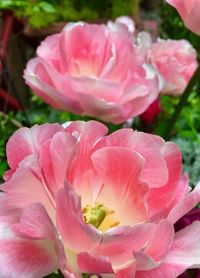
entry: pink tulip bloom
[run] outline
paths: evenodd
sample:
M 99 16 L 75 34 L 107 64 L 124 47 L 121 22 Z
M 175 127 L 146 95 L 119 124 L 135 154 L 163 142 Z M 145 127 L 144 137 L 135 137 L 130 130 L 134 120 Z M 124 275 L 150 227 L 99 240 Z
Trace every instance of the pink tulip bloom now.
M 28 62 L 24 75 L 26 82 L 33 90 L 38 95 L 55 108 L 65 110 L 77 114 L 90 116 L 99 118 L 106 122 L 121 123 L 144 112 L 151 103 L 155 100 L 158 95 L 158 84 L 156 76 L 148 77 L 144 65 L 146 63 L 141 56 L 134 41 L 133 33 L 134 29 L 130 18 L 121 18 L 115 23 L 110 22 L 106 25 L 89 24 L 81 22 L 74 24 L 70 23 L 58 34 L 53 35 L 46 38 L 37 49 L 37 57 Z
M 149 52 L 150 59 L 153 64 L 156 68 L 161 77 L 163 84 L 162 94 L 180 95 L 184 90 L 198 65 L 197 60 L 197 55 L 195 50 L 188 41 L 184 40 L 163 40 L 159 39 L 156 43 L 153 43 Z
M 177 10 L 181 17 L 184 22 L 185 26 L 192 31 L 197 34 L 200 35 L 200 0 L 166 0 L 167 3 L 171 5 Z
M 200 183 L 192 192 L 188 184 L 187 174 L 182 176 L 181 152 L 174 143 L 168 142 L 157 136 L 135 131 L 131 129 L 121 129 L 108 136 L 106 126 L 94 121 L 86 122 L 71 122 L 61 126 L 57 124 L 46 124 L 29 128 L 20 128 L 9 140 L 7 146 L 7 156 L 10 169 L 6 174 L 6 182 L 1 185 L 0 206 L 0 277 L 40 278 L 55 270 L 60 268 L 66 278 L 81 277 L 81 272 L 99 274 L 103 277 L 113 277 L 122 278 L 126 277 L 137 278 L 163 277 L 168 278 L 177 277 L 187 269 L 200 267 L 200 222 L 197 221 L 175 233 L 173 224 L 200 202 Z

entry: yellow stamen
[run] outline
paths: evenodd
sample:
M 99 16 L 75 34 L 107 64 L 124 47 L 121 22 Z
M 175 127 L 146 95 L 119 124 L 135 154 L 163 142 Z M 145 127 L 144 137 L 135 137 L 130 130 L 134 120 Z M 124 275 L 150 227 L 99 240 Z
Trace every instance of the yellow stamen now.
M 115 215 L 114 217 L 115 212 L 114 210 L 110 210 L 102 204 L 98 203 L 95 203 L 95 206 L 91 207 L 93 206 L 86 205 L 82 210 L 85 223 L 90 224 L 97 228 L 103 232 L 104 232 L 111 228 L 119 225 L 121 223 L 118 221 L 116 221 Z

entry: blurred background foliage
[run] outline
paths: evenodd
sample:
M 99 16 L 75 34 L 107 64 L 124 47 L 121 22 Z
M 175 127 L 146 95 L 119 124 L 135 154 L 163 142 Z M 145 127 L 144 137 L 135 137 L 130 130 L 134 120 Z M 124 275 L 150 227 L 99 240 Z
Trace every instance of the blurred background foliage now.
M 0 10 L 9 9 L 13 11 L 18 18 L 27 20 L 27 22 L 31 27 L 36 28 L 46 27 L 56 22 L 65 21 L 92 20 L 102 20 L 106 18 L 115 18 L 121 15 L 133 15 L 136 10 L 138 6 L 139 0 L 100 0 L 58 0 L 0 0 Z

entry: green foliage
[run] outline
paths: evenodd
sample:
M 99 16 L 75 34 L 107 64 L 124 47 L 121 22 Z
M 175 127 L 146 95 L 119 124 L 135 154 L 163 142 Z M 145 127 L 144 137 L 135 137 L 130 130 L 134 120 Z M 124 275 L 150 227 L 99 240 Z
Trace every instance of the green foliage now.
M 140 0 L 126 0 L 122 1 L 116 0 L 102 0 L 104 1 L 84 0 L 0 0 L 0 10 L 5 9 L 9 9 L 13 11 L 17 17 L 21 18 L 25 18 L 28 20 L 28 24 L 34 28 L 38 28 L 45 27 L 59 21 L 67 21 L 90 20 L 101 20 L 107 18 L 114 18 L 121 15 L 128 14 L 132 15 L 137 8 L 137 4 Z
M 200 125 L 200 120 L 199 122 L 200 116 L 200 95 L 198 94 L 199 90 L 198 86 L 190 95 L 185 106 L 182 110 L 180 115 L 176 123 L 172 134 L 185 139 L 191 139 L 195 141 L 199 141 Z M 162 129 L 165 128 L 165 125 L 171 117 L 174 111 L 175 107 L 179 101 L 179 98 L 177 98 L 170 96 L 162 96 L 161 99 L 161 108 L 162 110 L 159 116 L 159 119 L 157 128 L 156 133 L 160 135 Z
M 194 187 L 200 179 L 200 132 L 198 135 L 198 139 L 199 140 L 195 141 L 191 139 L 173 138 L 172 139 L 180 148 L 182 152 L 183 160 L 183 169 L 184 173 L 186 171 L 189 175 L 190 181 L 190 185 Z
M 122 0 L 124 1 L 118 0 L 113 0 L 112 3 L 112 17 L 115 18 L 120 16 L 121 14 L 122 16 L 122 9 L 124 15 L 131 15 L 135 13 L 137 9 L 138 5 L 140 1 L 141 0 Z
M 85 116 L 76 115 L 69 112 L 67 112 L 56 110 L 51 107 L 38 97 L 36 95 L 32 95 L 30 104 L 29 108 L 25 111 L 19 111 L 16 115 L 16 119 L 24 125 L 30 127 L 36 124 L 52 123 L 57 122 L 61 124 L 65 123 L 66 121 L 81 120 L 85 120 L 85 121 L 89 120 L 89 117 Z

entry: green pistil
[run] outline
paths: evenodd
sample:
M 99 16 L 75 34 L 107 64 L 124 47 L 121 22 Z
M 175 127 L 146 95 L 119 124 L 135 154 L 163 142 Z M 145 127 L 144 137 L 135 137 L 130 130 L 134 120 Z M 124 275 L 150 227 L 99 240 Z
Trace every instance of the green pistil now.
M 86 223 L 88 224 L 89 223 L 93 225 L 94 227 L 98 228 L 104 220 L 106 216 L 109 212 L 110 211 L 101 204 L 97 203 L 96 203 L 94 207 L 86 206 L 82 210 L 85 222 Z

